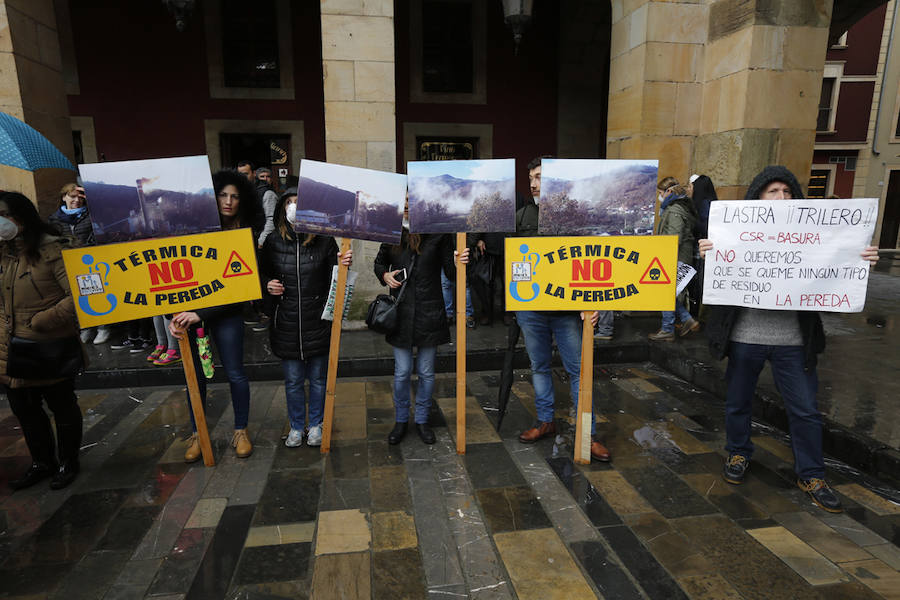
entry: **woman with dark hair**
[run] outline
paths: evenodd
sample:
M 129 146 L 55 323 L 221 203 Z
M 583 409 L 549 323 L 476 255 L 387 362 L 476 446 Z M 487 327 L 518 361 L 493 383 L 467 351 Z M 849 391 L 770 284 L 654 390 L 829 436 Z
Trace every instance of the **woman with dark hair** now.
M 281 359 L 285 380 L 285 393 L 291 429 L 285 443 L 287 447 L 301 446 L 305 432 L 308 446 L 321 446 L 327 368 L 332 322 L 321 318 L 329 293 L 332 271 L 338 260 L 349 267 L 352 260 L 352 251 L 342 257 L 333 237 L 309 234 L 297 236 L 293 227 L 296 220 L 297 190 L 289 187 L 282 195 L 274 209 L 273 220 L 274 229 L 264 242 L 260 260 L 260 269 L 268 298 L 275 303 L 270 334 L 271 351 Z M 309 379 L 308 400 L 303 387 Z
M 395 425 L 388 438 L 390 444 L 398 444 L 407 432 L 410 409 L 410 382 L 413 366 L 413 346 L 418 352 L 416 364 L 418 376 L 414 416 L 417 433 L 425 444 L 435 443 L 435 434 L 428 424 L 434 384 L 434 364 L 437 345 L 451 342 L 443 302 L 441 283 L 441 269 L 452 281 L 455 277 L 454 252 L 450 235 L 412 234 L 404 226 L 400 245 L 382 244 L 374 262 L 374 272 L 379 281 L 390 288 L 391 295 L 397 297 L 405 286 L 398 308 L 398 325 L 396 330 L 386 335 L 386 341 L 392 346 L 395 360 L 393 399 L 395 407 Z M 466 249 L 458 259 L 464 264 L 468 262 L 470 250 Z
M 707 237 L 708 231 L 708 223 L 710 207 L 711 202 L 719 200 L 717 196 L 713 183 L 709 177 L 705 175 L 699 175 L 694 179 L 689 187 L 689 192 L 697 215 L 697 219 L 694 231 L 696 239 L 703 239 Z
M 47 365 L 48 378 L 29 378 L 10 372 L 13 338 L 21 338 L 33 342 L 62 342 L 73 339 L 72 352 L 82 357 L 74 306 L 61 254 L 62 249 L 70 245 L 70 238 L 60 237 L 56 228 L 41 220 L 32 202 L 20 193 L 0 192 L 0 325 L 0 387 L 4 387 L 12 411 L 19 421 L 32 458 L 32 465 L 22 477 L 8 482 L 13 489 L 29 487 L 52 475 L 51 488 L 60 490 L 75 480 L 79 470 L 78 454 L 82 437 L 82 416 L 74 390 L 74 375 L 54 377 L 54 365 Z M 42 405 L 45 401 L 55 417 L 56 440 Z
M 172 336 L 180 339 L 186 329 L 191 341 L 196 372 L 202 373 L 199 356 L 196 346 L 196 326 L 202 322 L 212 337 L 230 385 L 234 418 L 234 432 L 231 443 L 240 459 L 247 457 L 252 453 L 252 445 L 246 431 L 249 414 L 250 390 L 243 363 L 243 344 L 244 332 L 242 314 L 242 303 L 237 303 L 175 314 L 169 326 Z M 261 232 L 264 220 L 255 191 L 247 179 L 237 171 L 223 170 L 215 173 L 212 178 L 223 230 L 251 227 L 254 241 Z M 193 462 L 199 459 L 201 454 L 193 412 L 190 412 L 194 432 L 185 454 L 185 461 Z M 206 393 L 206 380 L 201 375 L 198 379 L 201 396 L 205 405 Z

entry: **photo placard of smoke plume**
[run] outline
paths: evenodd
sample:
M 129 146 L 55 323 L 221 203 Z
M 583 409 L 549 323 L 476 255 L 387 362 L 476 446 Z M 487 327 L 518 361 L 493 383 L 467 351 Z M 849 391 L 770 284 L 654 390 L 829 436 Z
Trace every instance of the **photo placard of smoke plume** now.
M 191 156 L 170 158 L 84 164 L 78 167 L 85 189 L 87 202 L 96 242 L 102 244 L 150 238 L 186 235 L 222 230 L 207 156 Z
M 307 233 L 398 244 L 401 238 L 403 214 L 408 178 L 404 175 L 303 159 L 300 165 L 295 231 L 299 233 Z
M 414 233 L 501 232 L 515 231 L 515 159 L 490 159 L 480 160 L 415 161 L 407 163 L 409 182 L 409 211 L 410 231 Z
M 658 160 L 586 159 L 543 159 L 541 166 L 541 184 L 539 222 L 539 232 L 543 235 L 643 235 L 652 234 L 658 172 Z

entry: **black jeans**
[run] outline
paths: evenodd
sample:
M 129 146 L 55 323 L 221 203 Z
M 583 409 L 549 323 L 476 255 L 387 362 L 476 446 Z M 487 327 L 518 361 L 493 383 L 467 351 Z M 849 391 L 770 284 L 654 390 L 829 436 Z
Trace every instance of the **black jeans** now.
M 45 401 L 53 413 L 56 422 L 60 461 L 77 460 L 82 434 L 82 415 L 74 390 L 74 379 L 68 379 L 52 385 L 21 388 L 8 388 L 7 394 L 11 410 L 19 421 L 33 461 L 46 465 L 56 465 L 56 458 L 54 438 L 49 419 L 42 405 Z

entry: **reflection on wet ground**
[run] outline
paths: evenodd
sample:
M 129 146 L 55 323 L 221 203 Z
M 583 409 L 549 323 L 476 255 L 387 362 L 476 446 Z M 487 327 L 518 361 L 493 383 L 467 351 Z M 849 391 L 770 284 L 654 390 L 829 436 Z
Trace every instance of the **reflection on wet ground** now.
M 426 447 L 413 433 L 395 447 L 385 442 L 393 421 L 389 377 L 338 381 L 334 446 L 327 457 L 306 446 L 289 450 L 282 444 L 287 427 L 283 387 L 275 382 L 253 384 L 249 433 L 256 447 L 250 459 L 237 459 L 228 443 L 233 417 L 226 389 L 214 384 L 207 416 L 218 463 L 212 468 L 181 463 L 188 428 L 183 392 L 179 387 L 82 392 L 87 427 L 80 478 L 69 489 L 51 493 L 44 484 L 12 494 L 4 483 L 28 465 L 27 453 L 4 399 L 0 401 L 0 598 L 544 598 L 892 598 L 900 587 L 900 492 L 834 459 L 828 462 L 828 476 L 848 510 L 832 516 L 813 506 L 793 482 L 791 451 L 784 433 L 757 422 L 753 428 L 757 452 L 744 485 L 730 486 L 721 479 L 723 401 L 647 363 L 599 366 L 594 387 L 599 433 L 613 452 L 613 462 L 578 465 L 572 461 L 573 413 L 564 372 L 554 371 L 559 434 L 531 445 L 519 444 L 516 435 L 534 421 L 533 393 L 526 371 L 517 371 L 503 427 L 497 435 L 497 373 L 469 374 L 466 411 L 471 433 L 465 456 L 455 453 L 455 378 L 438 375 L 432 419 L 438 443 Z

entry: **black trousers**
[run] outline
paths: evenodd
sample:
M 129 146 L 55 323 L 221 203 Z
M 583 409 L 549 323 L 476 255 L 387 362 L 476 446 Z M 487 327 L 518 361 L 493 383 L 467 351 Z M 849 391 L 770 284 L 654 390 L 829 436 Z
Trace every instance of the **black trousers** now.
M 56 464 L 55 442 L 49 418 L 43 407 L 44 401 L 53 413 L 56 425 L 60 462 L 77 461 L 82 437 L 82 414 L 74 390 L 74 379 L 68 379 L 52 385 L 22 388 L 7 388 L 7 395 L 11 409 L 21 425 L 24 437 L 34 462 L 52 466 Z

